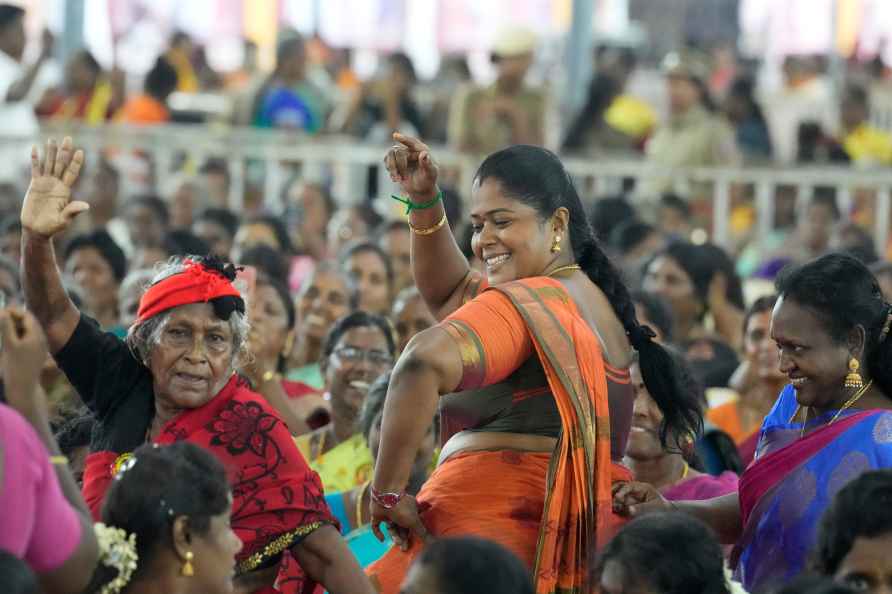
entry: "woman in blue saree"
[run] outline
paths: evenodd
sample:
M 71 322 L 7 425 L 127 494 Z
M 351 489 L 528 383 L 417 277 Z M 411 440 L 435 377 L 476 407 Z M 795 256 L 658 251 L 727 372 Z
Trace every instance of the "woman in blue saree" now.
M 771 335 L 780 348 L 780 369 L 790 380 L 762 425 L 755 459 L 742 476 L 738 493 L 701 502 L 666 502 L 650 486 L 635 482 L 615 489 L 615 504 L 635 516 L 655 508 L 678 508 L 708 522 L 728 544 L 737 543 L 731 560 L 737 577 L 749 591 L 760 591 L 787 581 L 803 571 L 816 541 L 817 524 L 838 490 L 867 470 L 892 467 L 892 341 L 888 338 L 892 320 L 892 306 L 884 300 L 875 278 L 859 260 L 835 253 L 799 267 L 784 270 L 775 282 L 780 296 L 772 314 Z

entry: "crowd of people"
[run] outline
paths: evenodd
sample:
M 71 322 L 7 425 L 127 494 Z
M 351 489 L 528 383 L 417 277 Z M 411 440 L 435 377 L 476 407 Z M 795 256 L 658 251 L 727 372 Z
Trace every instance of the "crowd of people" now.
M 696 194 L 681 196 L 655 184 L 656 203 L 645 206 L 629 196 L 583 196 L 557 155 L 544 147 L 548 96 L 524 83 L 536 38 L 516 29 L 500 38 L 492 52 L 499 78 L 489 87 L 468 86 L 438 117 L 415 104 L 413 64 L 403 55 L 389 56 L 382 78 L 358 85 L 346 70 L 333 79 L 356 88 L 339 129 L 392 147 L 381 153 L 401 215 L 385 217 L 362 201 L 343 206 L 328 183 L 298 170 L 277 195 L 231 209 L 228 165 L 215 159 L 134 195 L 111 151 L 86 153 L 69 137 L 32 150 L 28 189 L 0 205 L 0 581 L 11 594 L 331 594 L 784 593 L 892 592 L 892 269 L 854 215 L 845 222 L 832 188 L 816 188 L 796 217 L 779 194 L 774 236 L 728 248 L 695 239 Z M 641 151 L 671 167 L 729 162 L 742 154 L 780 157 L 788 149 L 749 82 L 714 76 L 696 53 L 674 53 L 664 64 L 672 116 L 664 127 L 647 104 L 623 91 L 635 67 L 630 52 L 602 50 L 588 102 L 565 142 L 565 151 L 593 155 L 603 149 Z M 167 122 L 169 94 L 243 85 L 245 124 L 299 127 L 312 135 L 338 130 L 334 103 L 307 68 L 307 40 L 284 35 L 273 75 L 219 76 L 188 37 L 179 33 L 146 79 L 145 94 L 129 97 L 81 51 L 65 73 L 84 93 L 56 98 L 50 118 Z M 843 106 L 839 156 L 880 163 L 886 140 L 866 127 L 866 95 L 853 87 Z M 469 187 L 457 187 L 427 139 L 484 155 Z M 49 49 L 7 93 L 0 115 L 31 93 Z M 812 87 L 816 63 L 790 59 L 791 93 Z M 2 5 L 0 29 L 19 32 L 22 12 Z M 712 106 L 718 78 L 725 80 L 725 116 Z M 823 156 L 837 153 L 822 135 Z

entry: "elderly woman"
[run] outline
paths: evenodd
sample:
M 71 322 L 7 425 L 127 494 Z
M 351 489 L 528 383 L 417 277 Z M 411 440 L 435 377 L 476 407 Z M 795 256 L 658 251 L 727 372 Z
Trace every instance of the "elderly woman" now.
M 158 274 L 141 300 L 136 323 L 129 330 L 127 342 L 100 331 L 95 322 L 81 315 L 65 294 L 55 259 L 52 238 L 66 229 L 75 215 L 89 208 L 85 203 L 71 200 L 71 189 L 83 163 L 83 151 L 74 152 L 68 137 L 60 148 L 51 139 L 43 162 L 33 150 L 31 184 L 22 208 L 25 295 L 27 304 L 45 330 L 51 352 L 98 421 L 84 478 L 86 498 L 95 515 L 114 474 L 131 452 L 145 443 L 165 444 L 186 440 L 208 449 L 226 465 L 233 494 L 232 527 L 245 545 L 238 557 L 238 586 L 244 591 L 269 590 L 275 582 L 286 592 L 311 592 L 318 581 L 334 594 L 372 591 L 340 536 L 322 499 L 321 485 L 293 444 L 289 430 L 263 398 L 251 391 L 235 372 L 248 332 L 244 301 L 232 284 L 235 270 L 214 260 L 187 259 L 173 262 Z

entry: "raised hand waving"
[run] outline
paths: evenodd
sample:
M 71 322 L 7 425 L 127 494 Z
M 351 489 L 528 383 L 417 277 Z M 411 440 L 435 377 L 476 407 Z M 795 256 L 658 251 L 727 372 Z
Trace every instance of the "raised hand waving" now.
M 78 177 L 84 161 L 84 152 L 79 149 L 74 151 L 71 137 L 65 137 L 60 147 L 53 138 L 48 140 L 44 157 L 41 162 L 37 147 L 32 147 L 31 163 L 32 177 L 21 211 L 21 221 L 23 228 L 29 232 L 45 238 L 50 238 L 67 229 L 74 217 L 90 208 L 85 201 L 71 201 L 71 189 Z

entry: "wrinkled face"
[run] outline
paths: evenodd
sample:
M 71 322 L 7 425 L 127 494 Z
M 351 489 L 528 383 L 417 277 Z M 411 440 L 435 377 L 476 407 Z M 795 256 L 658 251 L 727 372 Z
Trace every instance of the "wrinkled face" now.
M 152 208 L 142 204 L 133 204 L 126 209 L 125 216 L 125 220 L 132 243 L 135 247 L 152 246 L 161 245 L 165 231 L 165 227 L 163 222 Z
M 796 390 L 796 398 L 800 405 L 822 408 L 828 408 L 843 401 L 847 394 L 843 387 L 851 352 L 845 344 L 838 343 L 826 330 L 826 324 L 815 312 L 781 296 L 772 312 L 771 337 L 779 348 L 780 371 L 787 376 Z
M 401 299 L 395 303 L 391 316 L 397 332 L 398 344 L 398 351 L 403 352 L 411 339 L 420 332 L 436 324 L 435 319 L 418 294 L 408 299 Z
M 192 580 L 196 586 L 195 591 L 224 594 L 228 594 L 234 592 L 233 580 L 236 567 L 236 556 L 242 548 L 242 542 L 232 529 L 230 522 L 231 509 L 224 513 L 211 518 L 208 533 L 203 535 L 195 535 L 191 541 L 194 548 L 194 558 L 192 562 L 195 573 Z
M 343 278 L 334 272 L 326 271 L 317 271 L 309 278 L 301 289 L 297 302 L 297 328 L 299 337 L 302 341 L 308 338 L 320 342 L 324 339 L 334 322 L 348 314 L 350 310 L 349 288 Z
M 386 265 L 377 252 L 369 251 L 358 251 L 350 256 L 344 264 L 344 270 L 356 284 L 359 295 L 359 305 L 361 310 L 382 315 L 389 313 L 391 306 L 391 288 L 387 273 Z
M 325 380 L 325 389 L 331 396 L 332 406 L 336 414 L 346 419 L 357 418 L 371 383 L 393 365 L 393 358 L 388 348 L 386 337 L 377 326 L 352 328 L 343 334 L 336 344 L 332 354 L 324 361 L 322 370 Z
M 676 114 L 682 114 L 700 102 L 700 91 L 696 85 L 686 77 L 680 76 L 671 76 L 667 78 L 667 90 L 669 98 L 670 110 Z
M 555 233 L 552 224 L 543 223 L 535 209 L 505 194 L 499 182 L 493 178 L 488 178 L 481 184 L 475 183 L 472 194 L 471 220 L 473 232 L 472 249 L 476 257 L 484 263 L 484 271 L 491 285 L 541 275 L 556 257 L 550 250 Z
M 654 259 L 647 268 L 643 281 L 643 290 L 662 296 L 669 305 L 675 320 L 687 321 L 697 319 L 700 315 L 704 307 L 697 296 L 693 282 L 689 275 L 673 258 L 663 255 Z M 675 337 L 680 340 L 685 337 Z
M 442 594 L 443 592 L 439 585 L 439 580 L 436 574 L 436 570 L 431 564 L 415 562 L 410 567 L 400 588 L 400 594 Z
M 228 260 L 233 247 L 233 238 L 223 226 L 213 221 L 205 219 L 197 221 L 192 225 L 192 232 L 197 236 L 207 242 L 213 254 Z
M 381 237 L 379 245 L 385 252 L 390 260 L 394 275 L 395 293 L 412 285 L 414 281 L 411 265 L 411 242 L 410 231 L 407 227 L 403 228 L 390 230 Z
M 662 457 L 665 453 L 659 438 L 659 432 L 663 419 L 663 415 L 645 386 L 638 364 L 633 364 L 630 369 L 635 400 L 633 410 L 632 424 L 627 447 L 627 455 L 631 458 L 637 460 L 650 460 Z
M 892 557 L 889 553 L 892 549 L 892 533 L 871 538 L 861 537 L 856 538 L 850 550 L 840 564 L 834 577 L 836 581 L 843 583 L 858 591 L 863 591 L 872 594 L 892 594 Z
M 65 263 L 65 271 L 83 290 L 88 307 L 94 312 L 117 306 L 119 284 L 115 277 L 111 266 L 95 247 L 85 247 L 74 251 Z
M 259 284 L 256 289 L 254 295 L 254 302 L 251 309 L 251 323 L 252 329 L 256 329 L 264 338 L 264 344 L 267 352 L 263 354 L 272 359 L 283 354 L 289 333 L 291 329 L 288 324 L 288 316 L 286 308 L 277 290 L 269 285 Z
M 785 376 L 779 371 L 779 353 L 776 343 L 772 340 L 770 332 L 771 318 L 771 310 L 752 314 L 747 322 L 744 338 L 744 349 L 746 357 L 759 379 L 766 381 L 782 381 Z
M 150 353 L 148 365 L 153 375 L 155 397 L 170 409 L 190 409 L 199 407 L 210 401 L 224 386 L 232 374 L 234 357 L 233 334 L 229 323 L 216 317 L 212 306 L 206 302 L 180 306 L 172 310 L 160 333 L 160 337 Z
M 17 230 L 8 232 L 0 237 L 0 255 L 2 255 L 17 263 L 17 264 L 21 262 L 21 232 Z

